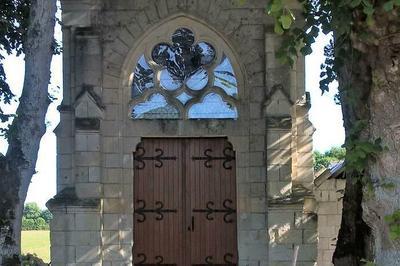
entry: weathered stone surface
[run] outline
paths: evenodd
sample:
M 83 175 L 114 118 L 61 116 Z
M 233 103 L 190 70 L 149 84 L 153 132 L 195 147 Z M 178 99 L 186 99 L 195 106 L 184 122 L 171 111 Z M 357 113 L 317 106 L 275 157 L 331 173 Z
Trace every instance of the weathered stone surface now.
M 313 182 L 311 157 L 312 149 L 311 137 L 313 130 L 307 119 L 307 109 L 294 104 L 304 92 L 304 61 L 300 59 L 293 70 L 279 64 L 274 55 L 282 40 L 272 32 L 273 20 L 264 14 L 267 1 L 248 0 L 241 6 L 234 1 L 206 0 L 136 0 L 72 1 L 62 0 L 65 30 L 64 95 L 65 105 L 62 109 L 61 121 L 56 131 L 58 138 L 58 188 L 74 192 L 69 196 L 61 196 L 50 201 L 54 214 L 52 225 L 53 265 L 131 265 L 133 239 L 135 190 L 134 185 L 133 153 L 143 137 L 207 137 L 224 136 L 231 142 L 236 153 L 237 211 L 238 247 L 241 265 L 288 265 L 291 261 L 294 245 L 299 245 L 302 253 L 297 265 L 312 265 L 316 259 L 315 250 L 316 220 L 302 211 L 305 193 L 299 194 L 297 188 Z M 132 120 L 130 116 L 133 106 L 138 100 L 131 97 L 131 83 L 138 58 L 143 54 L 148 58 L 155 43 L 171 41 L 171 33 L 182 25 L 195 31 L 196 41 L 205 40 L 216 48 L 218 61 L 224 53 L 230 60 L 237 79 L 238 100 L 223 95 L 237 106 L 239 115 L 237 119 L 185 120 Z M 337 218 L 336 214 L 330 213 L 323 203 L 319 208 L 325 228 L 337 228 L 328 218 Z M 321 190 L 315 198 L 327 200 L 328 206 L 337 194 Z M 157 85 L 159 77 L 157 73 L 154 78 Z

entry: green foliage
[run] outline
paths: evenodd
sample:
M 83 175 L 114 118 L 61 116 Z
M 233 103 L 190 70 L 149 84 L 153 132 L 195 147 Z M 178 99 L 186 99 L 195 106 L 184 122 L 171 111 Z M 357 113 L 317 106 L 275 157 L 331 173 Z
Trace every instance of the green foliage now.
M 12 92 L 7 82 L 6 76 L 3 65 L 3 62 L 5 55 L 10 54 L 15 51 L 18 55 L 23 53 L 23 43 L 24 41 L 28 23 L 30 0 L 2 0 L 0 3 L 0 72 L 0 102 L 10 104 L 15 95 Z M 0 122 L 6 122 L 11 117 L 8 113 L 6 115 L 0 107 Z
M 40 258 L 35 254 L 33 254 L 27 253 L 29 254 L 18 255 L 14 255 L 14 257 L 6 260 L 3 265 L 6 266 L 41 266 L 50 265 L 48 264 L 47 264 Z
M 385 221 L 388 223 L 390 231 L 389 233 L 390 237 L 394 240 L 396 240 L 400 239 L 400 210 L 398 210 L 393 213 L 393 214 L 385 216 Z
M 366 126 L 366 121 L 360 120 L 355 122 L 345 144 L 347 152 L 346 157 L 346 170 L 359 173 L 362 173 L 367 166 L 369 161 L 375 159 L 379 153 L 380 153 L 384 150 L 380 137 L 373 142 L 366 140 L 362 140 L 359 136 L 361 132 Z
M 315 151 L 313 155 L 314 157 L 314 169 L 315 171 L 319 171 L 322 169 L 327 168 L 333 163 L 338 162 L 344 160 L 346 155 L 346 151 L 344 148 L 338 147 L 332 147 L 332 148 L 324 153 L 318 152 L 320 151 Z
M 52 216 L 49 210 L 40 210 L 40 209 L 36 203 L 27 203 L 25 206 L 23 213 L 22 224 L 22 230 L 48 230 L 49 228 L 49 223 L 52 218 Z

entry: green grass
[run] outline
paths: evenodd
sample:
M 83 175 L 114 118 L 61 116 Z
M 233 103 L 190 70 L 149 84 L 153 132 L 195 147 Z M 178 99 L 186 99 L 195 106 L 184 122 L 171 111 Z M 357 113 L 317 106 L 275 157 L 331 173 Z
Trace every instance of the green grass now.
M 49 231 L 22 231 L 22 236 L 21 243 L 22 253 L 24 254 L 28 253 L 35 254 L 45 262 L 47 263 L 50 262 L 50 235 Z

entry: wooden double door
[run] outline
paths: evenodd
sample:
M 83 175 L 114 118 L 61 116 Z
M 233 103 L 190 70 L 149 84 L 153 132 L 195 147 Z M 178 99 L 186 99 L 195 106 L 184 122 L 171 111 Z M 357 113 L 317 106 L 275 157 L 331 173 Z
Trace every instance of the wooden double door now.
M 237 247 L 237 237 L 235 155 L 231 145 L 226 138 L 146 138 L 138 145 L 134 155 L 134 231 L 133 264 L 138 265 L 236 265 L 238 260 Z

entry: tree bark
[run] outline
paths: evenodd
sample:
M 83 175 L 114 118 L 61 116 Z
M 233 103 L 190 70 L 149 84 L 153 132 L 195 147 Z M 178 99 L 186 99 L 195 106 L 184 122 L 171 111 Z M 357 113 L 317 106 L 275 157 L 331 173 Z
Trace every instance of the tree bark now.
M 369 26 L 369 34 L 377 38 L 374 43 L 364 43 L 356 39 L 352 39 L 352 45 L 349 49 L 349 53 L 353 51 L 357 54 L 342 67 L 339 73 L 340 92 L 347 142 L 357 120 L 366 120 L 367 124 L 360 134 L 358 139 L 373 141 L 380 138 L 387 149 L 377 154 L 376 158 L 368 160 L 368 165 L 363 174 L 365 183 L 361 183 L 351 176 L 347 177 L 342 220 L 338 241 L 333 260 L 335 265 L 363 265 L 363 260 L 370 261 L 383 266 L 391 266 L 400 265 L 400 242 L 389 238 L 389 227 L 383 218 L 400 209 L 400 83 L 400 27 L 398 15 L 394 12 L 390 13 L 377 9 L 375 25 Z M 365 21 L 360 20 L 354 24 L 365 25 Z
M 53 48 L 56 4 L 56 0 L 31 0 L 28 30 L 24 44 L 25 60 L 25 75 L 23 88 L 15 118 L 9 130 L 8 139 L 9 146 L 6 155 L 0 158 L 0 193 L 1 197 L 0 208 L 0 265 L 17 265 L 17 261 L 12 262 L 20 252 L 21 221 L 24 203 L 30 182 L 35 170 L 40 141 L 46 130 L 45 117 L 50 101 L 48 95 L 48 87 L 50 80 L 50 65 L 53 53 Z

